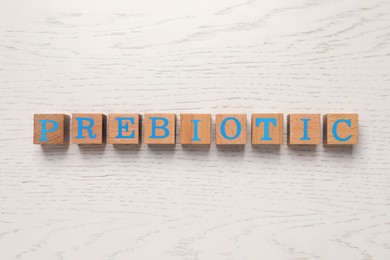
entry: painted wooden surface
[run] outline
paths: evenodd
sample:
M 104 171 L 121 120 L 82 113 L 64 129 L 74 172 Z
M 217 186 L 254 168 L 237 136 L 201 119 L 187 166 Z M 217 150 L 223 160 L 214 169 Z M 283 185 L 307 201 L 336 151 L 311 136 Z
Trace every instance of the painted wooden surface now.
M 377 0 L 304 1 L 300 0 L 255 1 L 251 0 L 85 1 L 75 0 L 19 1 L 1 0 L 0 9 L 0 259 L 78 260 L 143 259 L 390 259 L 390 97 L 390 2 Z M 33 113 L 155 113 L 246 113 L 250 123 L 250 113 L 359 113 L 359 145 L 352 148 L 290 147 L 216 147 L 214 136 L 211 147 L 148 147 L 144 144 L 137 148 L 105 146 L 99 147 L 42 148 L 32 144 Z

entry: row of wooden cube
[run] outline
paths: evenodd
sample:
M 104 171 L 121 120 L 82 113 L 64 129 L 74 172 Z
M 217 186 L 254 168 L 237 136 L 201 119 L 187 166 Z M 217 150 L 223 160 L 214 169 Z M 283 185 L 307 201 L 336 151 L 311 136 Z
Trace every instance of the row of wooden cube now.
M 109 114 L 107 120 L 105 114 L 72 114 L 71 139 L 73 144 L 102 144 L 106 142 L 106 137 L 109 144 L 141 144 L 141 114 Z M 326 114 L 324 118 L 323 137 L 324 145 L 350 145 L 358 143 L 358 114 Z M 69 144 L 69 126 L 70 116 L 63 114 L 34 114 L 34 144 Z M 321 119 L 320 114 L 289 114 L 287 118 L 287 144 L 292 145 L 317 145 L 321 143 Z M 283 114 L 252 114 L 251 137 L 253 145 L 279 145 L 284 143 L 283 136 L 284 131 L 283 122 Z M 176 144 L 176 115 L 171 113 L 164 114 L 158 113 L 145 114 L 143 119 L 144 123 L 144 144 Z M 211 145 L 211 114 L 180 114 L 180 143 L 184 145 Z M 247 141 L 247 114 L 216 114 L 216 145 L 244 145 Z

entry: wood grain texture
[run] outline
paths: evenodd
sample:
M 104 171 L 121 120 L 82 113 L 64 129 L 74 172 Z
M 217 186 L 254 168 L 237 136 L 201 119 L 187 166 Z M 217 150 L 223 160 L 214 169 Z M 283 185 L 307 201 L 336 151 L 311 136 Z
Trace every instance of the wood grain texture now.
M 72 140 L 72 144 L 87 145 L 101 145 L 105 144 L 106 140 L 106 115 L 99 113 L 73 113 L 72 116 L 71 132 Z
M 135 145 L 139 145 L 142 137 L 141 138 L 140 134 L 142 127 L 140 123 L 141 121 L 141 115 L 137 113 L 130 114 L 128 113 L 113 113 L 108 115 L 107 124 L 107 144 L 116 144 L 120 145 L 124 144 Z
M 351 145 L 358 144 L 358 114 L 327 114 L 323 116 L 323 145 Z M 335 128 L 336 135 L 333 133 L 333 128 Z M 338 139 L 343 139 L 341 140 L 336 140 Z
M 390 130 L 390 2 L 380 0 L 295 0 L 255 1 L 251 0 L 181 1 L 87 1 L 19 1 L 1 0 L 0 5 L 0 145 L 0 259 L 41 260 L 198 259 L 214 260 L 239 259 L 390 259 Z M 32 144 L 32 114 L 37 113 L 75 113 L 85 111 L 99 113 L 163 111 L 173 113 L 317 113 L 359 113 L 359 144 L 352 147 L 287 147 L 252 147 L 249 143 L 244 147 L 149 147 L 144 144 L 137 148 L 77 146 L 47 148 Z M 214 117 L 211 136 L 215 136 Z
M 180 114 L 180 144 L 187 145 L 211 145 L 211 114 Z
M 247 138 L 247 114 L 216 114 L 215 124 L 216 130 L 215 141 L 216 145 L 245 145 Z
M 70 118 L 68 115 L 62 114 L 34 114 L 33 127 L 34 127 L 33 134 L 34 134 L 33 139 L 33 144 L 50 145 L 69 145 Z
M 321 144 L 322 140 L 321 136 L 322 130 L 321 114 L 289 114 L 287 117 L 287 143 L 290 145 L 317 145 Z
M 283 114 L 279 113 L 269 114 L 261 113 L 263 114 L 255 113 L 251 115 L 251 145 L 279 145 L 284 143 L 284 118 Z M 258 121 L 258 123 L 255 122 Z
M 143 139 L 145 144 L 152 145 L 176 145 L 176 114 L 172 113 L 147 113 L 143 116 L 144 122 L 143 126 L 144 130 Z

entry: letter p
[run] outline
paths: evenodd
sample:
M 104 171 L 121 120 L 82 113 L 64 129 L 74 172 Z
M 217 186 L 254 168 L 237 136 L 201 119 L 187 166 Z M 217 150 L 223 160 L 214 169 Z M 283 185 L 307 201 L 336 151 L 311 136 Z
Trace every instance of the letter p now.
M 59 126 L 58 122 L 54 120 L 46 119 L 48 120 L 39 120 L 39 121 L 41 124 L 41 138 L 38 140 L 41 142 L 45 142 L 49 141 L 47 137 L 47 133 L 51 133 L 56 131 L 57 129 L 58 131 Z M 51 127 L 49 129 L 48 126 L 50 123 Z

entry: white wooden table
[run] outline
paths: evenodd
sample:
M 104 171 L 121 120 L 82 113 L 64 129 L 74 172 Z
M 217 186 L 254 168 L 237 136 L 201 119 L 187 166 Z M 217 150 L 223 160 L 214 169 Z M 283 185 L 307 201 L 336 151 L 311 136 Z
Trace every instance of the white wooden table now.
M 53 0 L 27 1 L 1 0 L 0 8 L 0 259 L 40 260 L 199 259 L 213 260 L 238 259 L 390 259 L 390 2 L 386 0 L 274 0 L 270 1 L 222 0 L 115 1 Z M 298 147 L 260 148 L 216 148 L 215 143 L 209 148 L 149 148 L 144 144 L 139 148 L 90 147 L 44 148 L 32 144 L 32 118 L 34 113 L 57 113 L 77 112 L 165 112 L 248 113 L 265 112 L 311 112 L 315 113 L 358 112 L 360 121 L 360 144 L 351 148 Z

